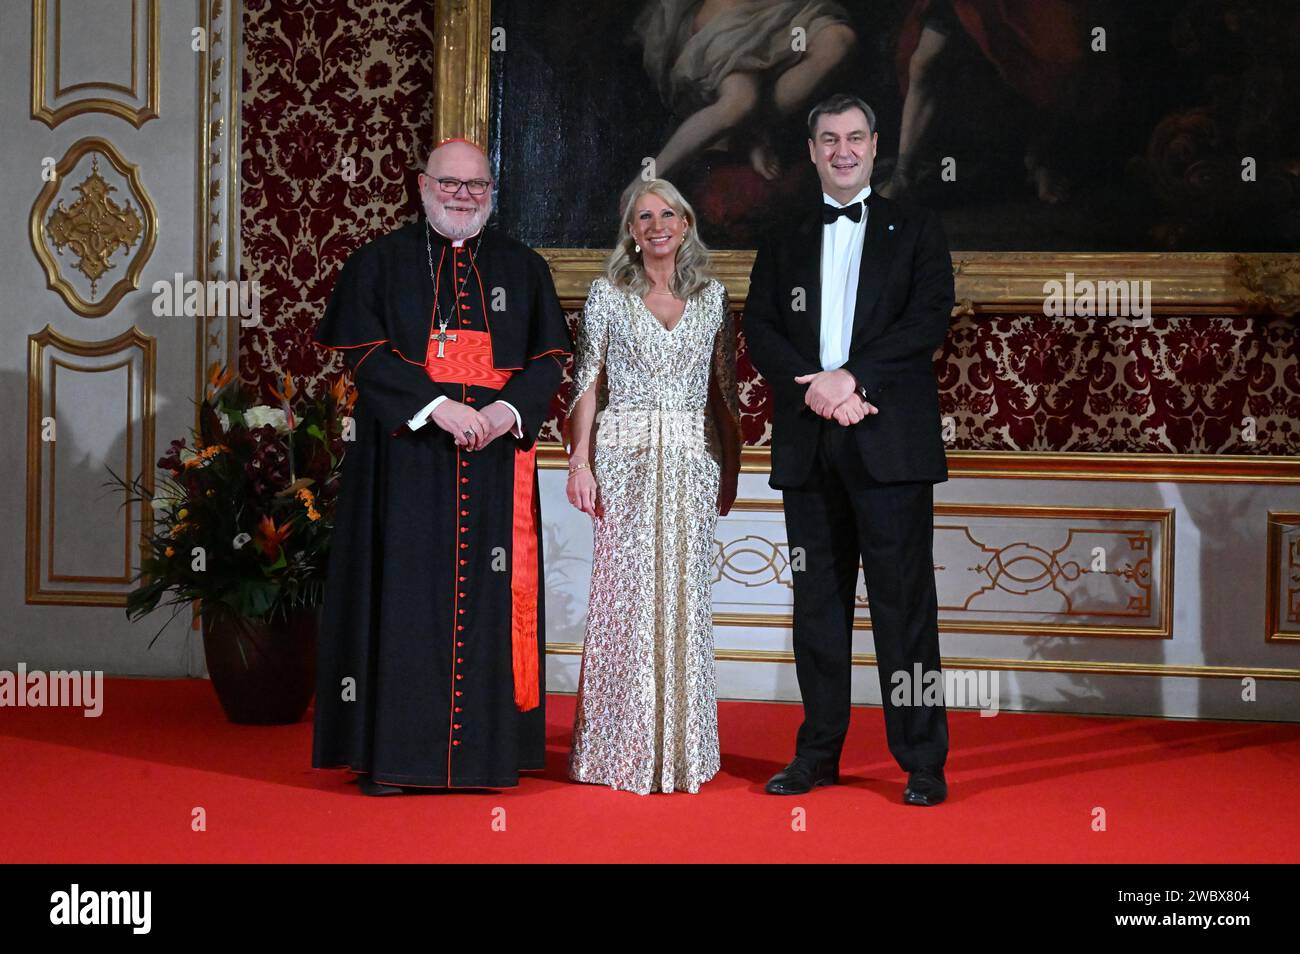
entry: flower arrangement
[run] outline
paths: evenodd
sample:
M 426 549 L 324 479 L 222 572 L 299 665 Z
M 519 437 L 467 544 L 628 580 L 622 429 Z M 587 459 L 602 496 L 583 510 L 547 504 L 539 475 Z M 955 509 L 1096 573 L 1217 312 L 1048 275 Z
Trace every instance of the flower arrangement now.
M 150 505 L 155 519 L 137 580 L 142 584 L 127 597 L 127 614 L 134 622 L 162 604 L 176 606 L 168 623 L 192 600 L 249 620 L 286 619 L 289 611 L 316 608 L 322 600 L 345 435 L 357 391 L 341 377 L 318 399 L 297 394 L 287 374 L 280 389 L 272 389 L 279 406 L 259 403 L 251 389 L 234 382 L 234 373 L 214 365 L 210 370 L 205 400 L 199 407 L 199 431 L 191 431 L 192 446 L 175 439 L 157 464 L 163 474 L 158 489 L 151 493 L 139 476 L 129 484 L 113 473 L 111 484 L 125 491 L 129 501 Z

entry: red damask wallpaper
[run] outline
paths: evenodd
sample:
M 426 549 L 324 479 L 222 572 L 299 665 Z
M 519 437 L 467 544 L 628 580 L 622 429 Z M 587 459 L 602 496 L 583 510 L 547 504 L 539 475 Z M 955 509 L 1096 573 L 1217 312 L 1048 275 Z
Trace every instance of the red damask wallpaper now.
M 427 156 L 432 138 L 433 3 L 421 0 L 245 0 L 243 30 L 245 44 L 242 112 L 242 249 L 245 277 L 262 283 L 261 327 L 241 330 L 240 374 L 267 394 L 282 374 L 291 374 L 297 386 L 315 392 L 339 374 L 343 362 L 312 342 L 312 335 L 344 259 L 366 241 L 413 219 L 419 206 L 415 175 Z
M 343 261 L 356 246 L 413 218 L 418 208 L 414 177 L 432 141 L 433 3 L 422 0 L 246 0 L 244 18 L 242 241 L 246 277 L 260 279 L 263 326 L 242 331 L 240 373 L 266 393 L 287 372 L 299 387 L 315 392 L 343 372 L 339 359 L 314 345 L 311 336 Z M 955 449 L 1131 452 L 1300 454 L 1300 350 L 1296 321 L 1239 316 L 1157 317 L 1148 329 L 1108 320 L 1006 314 L 957 318 L 936 362 L 944 414 L 952 416 Z M 744 354 L 741 320 L 740 376 L 746 443 L 761 447 L 768 439 L 768 392 Z M 558 441 L 558 415 L 567 386 L 542 437 Z

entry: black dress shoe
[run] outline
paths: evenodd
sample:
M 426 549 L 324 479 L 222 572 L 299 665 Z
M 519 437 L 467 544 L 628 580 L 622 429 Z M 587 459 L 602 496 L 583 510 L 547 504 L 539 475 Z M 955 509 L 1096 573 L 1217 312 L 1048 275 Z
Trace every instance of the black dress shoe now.
M 370 796 L 399 795 L 403 792 L 402 788 L 384 784 L 373 781 L 368 775 L 360 775 L 357 780 L 359 787 L 363 794 Z
M 813 763 L 796 756 L 794 760 L 783 770 L 771 778 L 764 789 L 768 794 L 783 795 L 793 795 L 806 793 L 815 787 L 838 783 L 838 764 L 830 762 Z
M 903 795 L 903 801 L 907 804 L 923 806 L 932 806 L 943 802 L 947 795 L 947 786 L 942 769 L 919 769 L 910 773 L 908 783 Z

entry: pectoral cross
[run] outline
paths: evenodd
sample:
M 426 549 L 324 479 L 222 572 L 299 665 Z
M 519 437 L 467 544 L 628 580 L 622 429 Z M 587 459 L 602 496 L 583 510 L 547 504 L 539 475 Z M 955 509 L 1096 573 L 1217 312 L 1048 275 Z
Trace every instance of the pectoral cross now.
M 457 335 L 447 333 L 445 327 L 439 329 L 437 334 L 431 336 L 431 340 L 436 340 L 438 343 L 438 348 L 435 357 L 440 358 L 444 358 L 444 347 L 446 341 L 457 341 Z

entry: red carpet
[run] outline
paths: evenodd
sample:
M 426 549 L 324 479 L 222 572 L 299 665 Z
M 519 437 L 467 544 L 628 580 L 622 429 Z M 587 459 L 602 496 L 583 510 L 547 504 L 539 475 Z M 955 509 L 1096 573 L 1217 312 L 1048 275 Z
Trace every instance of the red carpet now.
M 839 786 L 788 799 L 762 795 L 762 784 L 789 756 L 801 709 L 789 704 L 723 702 L 720 711 L 724 771 L 697 794 L 639 796 L 564 780 L 574 698 L 551 695 L 548 768 L 509 791 L 366 798 L 349 782 L 350 772 L 310 770 L 311 724 L 273 728 L 237 727 L 226 723 L 207 681 L 108 680 L 103 717 L 88 720 L 77 710 L 0 708 L 0 756 L 8 771 L 0 802 L 5 831 L 0 857 L 3 862 L 634 861 L 781 861 L 1294 862 L 1300 859 L 1300 814 L 1294 810 L 1293 788 L 1300 773 L 1300 725 L 1146 720 L 1047 715 L 951 713 L 950 801 L 930 810 L 900 804 L 904 777 L 886 753 L 881 711 L 855 707 Z M 195 807 L 206 810 L 206 832 L 190 830 Z M 806 831 L 792 831 L 792 811 L 806 809 Z M 1107 831 L 1092 831 L 1093 810 L 1105 809 Z M 493 831 L 494 809 L 505 808 L 506 831 Z

